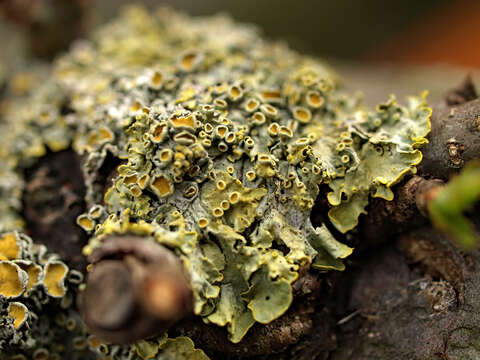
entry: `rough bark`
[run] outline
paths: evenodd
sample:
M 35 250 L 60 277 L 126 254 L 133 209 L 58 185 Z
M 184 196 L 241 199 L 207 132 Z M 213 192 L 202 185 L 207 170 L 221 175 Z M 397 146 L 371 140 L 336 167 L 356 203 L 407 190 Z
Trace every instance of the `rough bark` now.
M 337 360 L 352 359 L 358 360 L 369 359 L 420 359 L 424 360 L 453 359 L 478 359 L 480 355 L 480 348 L 477 340 L 480 327 L 480 305 L 477 300 L 480 295 L 480 273 L 478 269 L 480 255 L 478 251 L 467 257 L 457 250 L 442 235 L 427 227 L 413 232 L 388 245 L 381 251 L 374 254 L 370 259 L 366 259 L 358 273 L 352 277 L 352 285 L 348 307 L 351 311 L 359 309 L 361 316 L 339 327 L 337 335 L 339 339 L 338 347 L 331 355 L 331 359 Z
M 451 106 L 446 105 L 442 105 L 436 108 L 432 116 L 432 130 L 429 136 L 429 144 L 425 148 L 423 152 L 424 158 L 419 168 L 419 172 L 423 174 L 428 174 L 446 180 L 453 174 L 457 172 L 468 162 L 478 157 L 480 153 L 480 100 L 477 99 L 463 104 Z
M 23 196 L 23 217 L 26 222 L 26 231 L 38 242 L 46 245 L 50 251 L 58 253 L 68 266 L 83 272 L 85 272 L 86 260 L 82 253 L 82 248 L 87 242 L 87 235 L 76 223 L 76 218 L 85 211 L 85 186 L 78 156 L 71 150 L 55 153 L 49 153 L 25 171 L 25 177 L 26 185 Z

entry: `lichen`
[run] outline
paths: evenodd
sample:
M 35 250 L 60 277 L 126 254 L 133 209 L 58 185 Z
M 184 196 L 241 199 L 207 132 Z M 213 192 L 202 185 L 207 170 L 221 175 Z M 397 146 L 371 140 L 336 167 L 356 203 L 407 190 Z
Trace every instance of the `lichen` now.
M 20 232 L 13 231 L 5 233 L 0 233 L 3 254 L 9 253 L 8 260 L 0 260 L 0 320 L 2 327 L 0 334 L 0 357 L 7 359 L 13 358 L 24 359 L 60 358 L 65 352 L 65 346 L 73 346 L 73 338 L 82 338 L 86 339 L 88 335 L 78 315 L 72 308 L 73 299 L 84 276 L 74 270 L 69 270 L 64 263 L 59 260 L 57 255 L 49 253 L 44 246 L 34 244 L 31 238 Z M 58 342 L 59 337 L 64 337 L 64 344 L 60 348 Z M 53 308 L 55 310 L 53 314 L 48 311 Z
M 65 283 L 65 278 L 68 272 L 68 268 L 63 262 L 59 261 L 50 261 L 45 265 L 44 283 L 47 293 L 48 294 L 53 297 L 63 297 L 66 292 Z
M 5 145 L 2 151 L 0 193 L 0 229 L 21 228 L 21 171 L 49 151 L 58 151 L 71 147 L 82 156 L 87 193 L 88 212 L 78 217 L 77 223 L 92 236 L 83 253 L 88 256 L 110 234 L 137 234 L 173 249 L 182 260 L 190 279 L 194 297 L 194 313 L 208 323 L 227 327 L 231 342 L 239 342 L 255 322 L 268 323 L 285 313 L 293 299 L 292 284 L 299 276 L 299 269 L 310 266 L 322 270 L 344 270 L 343 260 L 353 249 L 336 240 L 325 223 L 314 227 L 310 219 L 313 206 L 319 195 L 330 203 L 329 219 L 338 230 L 345 232 L 355 228 L 371 196 L 393 200 L 392 186 L 408 173 L 414 173 L 422 157 L 419 147 L 426 142 L 431 111 L 425 101 L 425 96 L 408 98 L 407 106 L 398 105 L 393 98 L 371 111 L 366 110 L 359 98 L 342 89 L 336 75 L 320 61 L 300 55 L 281 44 L 264 41 L 252 27 L 233 24 L 230 19 L 222 16 L 193 19 L 164 8 L 154 13 L 134 7 L 126 9 L 121 17 L 98 30 L 90 40 L 76 44 L 69 53 L 57 60 L 49 78 L 17 103 L 13 100 L 4 115 Z M 129 346 L 109 346 L 90 340 L 90 347 L 106 358 L 151 358 L 160 354 L 158 358 L 204 358 L 186 338 L 153 344 L 145 343 Z M 65 298 L 63 279 L 68 270 L 57 262 L 40 263 L 45 272 L 43 291 L 53 298 Z M 112 185 L 103 191 L 100 170 L 109 157 L 115 157 L 120 164 L 112 176 Z M 0 254 L 5 264 L 18 252 L 11 238 L 0 238 Z M 12 263 L 11 268 L 30 276 L 34 269 Z M 37 279 L 23 285 L 22 292 L 38 286 Z M 331 190 L 326 194 L 319 191 L 320 185 L 327 185 Z
M 209 360 L 202 350 L 195 349 L 192 341 L 187 337 L 179 337 L 175 339 L 170 339 L 166 337 L 159 338 L 161 339 L 140 341 L 135 345 L 136 355 L 138 355 L 138 359 L 145 360 L 149 359 L 168 360 Z

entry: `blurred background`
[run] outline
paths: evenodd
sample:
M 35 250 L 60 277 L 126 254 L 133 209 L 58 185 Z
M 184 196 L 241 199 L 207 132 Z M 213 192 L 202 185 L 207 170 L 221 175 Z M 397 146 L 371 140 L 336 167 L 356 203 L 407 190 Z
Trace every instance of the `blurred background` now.
M 368 0 L 359 1 L 345 0 L 249 0 L 235 1 L 213 0 L 144 0 L 135 2 L 151 7 L 167 5 L 192 15 L 208 15 L 220 12 L 229 14 L 238 21 L 257 24 L 267 38 L 286 41 L 291 47 L 305 53 L 326 58 L 342 76 L 349 87 L 363 90 L 368 102 L 383 101 L 390 92 L 403 95 L 429 89 L 433 99 L 438 99 L 445 90 L 460 83 L 469 72 L 478 85 L 480 66 L 480 0 L 404 0 L 400 1 Z M 121 6 L 133 3 L 126 0 L 0 0 L 0 38 L 2 45 L 0 52 L 0 65 L 4 75 L 31 58 L 41 61 L 48 61 L 67 49 L 74 39 L 86 35 L 93 28 L 115 16 Z

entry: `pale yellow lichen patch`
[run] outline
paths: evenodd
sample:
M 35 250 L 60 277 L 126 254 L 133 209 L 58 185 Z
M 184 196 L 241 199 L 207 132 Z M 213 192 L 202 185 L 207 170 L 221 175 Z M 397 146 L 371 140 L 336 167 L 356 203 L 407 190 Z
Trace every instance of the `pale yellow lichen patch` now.
M 250 181 L 254 181 L 256 177 L 256 175 L 255 171 L 249 170 L 251 171 L 247 171 L 246 176 L 246 178 Z
M 221 180 L 217 181 L 216 185 L 217 189 L 221 191 L 225 189 L 226 188 L 226 184 L 225 181 Z
M 68 318 L 65 324 L 65 328 L 70 332 L 74 330 L 77 325 L 77 320 L 73 318 Z
M 190 133 L 186 131 L 182 131 L 182 132 L 174 136 L 173 140 L 179 144 L 187 146 L 191 145 L 195 143 L 197 139 L 196 136 L 195 136 Z
M 155 71 L 151 79 L 153 85 L 156 86 L 160 86 L 162 84 L 163 80 L 163 74 L 157 71 Z
M 155 142 L 160 142 L 163 138 L 165 125 L 161 124 L 157 124 L 153 129 L 152 134 L 151 132 L 152 140 Z
M 125 176 L 124 180 L 124 184 L 127 185 L 131 185 L 137 183 L 138 179 L 137 175 L 135 174 L 131 174 L 133 175 Z
M 190 186 L 185 190 L 184 195 L 187 198 L 192 198 L 195 194 L 196 196 L 197 191 L 198 191 L 196 187 L 192 186 Z
M 38 122 L 42 125 L 47 125 L 52 122 L 52 118 L 51 114 L 45 111 L 43 112 L 42 112 L 38 118 Z
M 103 211 L 103 207 L 98 205 L 93 207 L 89 210 L 89 214 L 93 219 L 97 219 L 102 215 Z
M 221 125 L 215 128 L 215 134 L 221 138 L 223 138 L 224 137 L 228 130 L 229 129 L 225 126 Z
M 100 138 L 102 142 L 104 141 L 108 141 L 113 139 L 113 134 L 110 129 L 109 129 L 105 127 L 101 127 L 100 130 Z
M 235 142 L 236 139 L 236 135 L 232 132 L 228 132 L 230 133 L 227 133 L 225 137 L 225 141 L 229 144 L 231 144 Z
M 180 69 L 181 69 L 188 72 L 194 70 L 196 66 L 197 66 L 200 59 L 200 55 L 195 52 L 187 52 L 180 57 L 179 61 L 179 65 Z
M 41 143 L 38 141 L 34 141 L 34 142 L 27 145 L 23 150 L 22 155 L 27 158 L 30 157 L 34 158 L 38 158 L 43 156 L 46 154 L 47 150 L 45 146 Z
M 213 214 L 215 217 L 219 217 L 223 216 L 224 212 L 221 208 L 218 207 L 213 209 Z
M 260 109 L 265 115 L 271 117 L 275 117 L 278 115 L 278 111 L 277 108 L 267 104 L 265 104 L 261 106 Z
M 149 179 L 149 175 L 147 174 L 143 174 L 138 180 L 138 185 L 139 185 L 141 189 L 143 189 L 145 188 L 147 184 Z
M 246 102 L 245 107 L 245 108 L 248 112 L 252 112 L 256 110 L 257 110 L 260 104 L 258 100 L 254 99 L 250 99 Z
M 240 197 L 240 196 L 239 192 L 235 191 L 233 192 L 229 195 L 229 200 L 231 204 L 235 204 L 239 201 Z
M 236 101 L 242 97 L 243 93 L 243 91 L 237 86 L 232 86 L 229 90 L 229 97 L 234 101 Z
M 26 287 L 26 291 L 27 293 L 36 286 L 39 282 L 42 270 L 41 266 L 38 265 L 28 261 L 16 261 L 15 264 L 19 266 L 21 269 L 25 271 L 28 276 L 28 281 Z
M 268 131 L 270 135 L 274 136 L 278 135 L 280 126 L 279 128 L 279 126 L 278 123 L 274 122 L 275 123 L 270 124 L 268 128 Z
M 114 136 L 111 130 L 105 127 L 101 127 L 100 129 L 92 131 L 89 135 L 88 137 L 87 144 L 90 149 L 94 146 L 105 143 L 112 140 Z
M 280 135 L 285 137 L 287 138 L 291 138 L 293 137 L 293 133 L 292 130 L 285 126 L 281 126 L 279 132 Z
M 93 230 L 95 226 L 95 222 L 87 215 L 85 214 L 83 214 L 77 217 L 77 224 L 81 226 L 84 230 L 88 231 L 92 231 Z
M 268 178 L 272 177 L 276 175 L 276 170 L 272 162 L 266 161 L 260 161 L 254 166 L 257 175 L 264 178 Z
M 57 261 L 52 261 L 46 264 L 45 270 L 44 285 L 46 289 L 48 295 L 55 297 L 60 297 L 64 296 L 66 292 L 66 288 L 64 282 L 66 276 L 68 272 L 68 268 L 63 262 Z
M 220 204 L 221 208 L 225 211 L 229 209 L 230 208 L 230 204 L 229 201 L 225 200 L 223 200 Z
M 204 218 L 201 218 L 198 220 L 198 224 L 200 228 L 205 228 L 208 224 L 209 223 L 208 219 Z
M 310 111 L 306 108 L 302 107 L 295 107 L 293 111 L 294 118 L 298 120 L 299 122 L 304 123 L 308 123 L 311 119 L 312 116 Z
M 225 109 L 228 107 L 228 103 L 225 100 L 221 99 L 215 99 L 215 101 L 213 102 L 218 109 Z
M 8 315 L 12 318 L 14 319 L 14 325 L 15 329 L 19 329 L 25 322 L 27 319 L 28 310 L 26 306 L 24 304 L 17 302 L 13 302 L 9 304 L 8 311 Z
M 13 232 L 7 233 L 1 236 L 0 241 L 0 259 L 5 260 L 17 259 L 19 257 L 20 249 L 18 243 L 17 235 Z
M 171 120 L 171 122 L 175 127 L 179 127 L 183 126 L 193 128 L 194 126 L 194 117 L 193 115 L 190 115 L 186 116 L 172 116 L 170 120 Z
M 311 91 L 307 93 L 306 98 L 307 104 L 313 108 L 318 108 L 322 106 L 324 102 L 324 98 L 321 96 L 319 92 L 315 91 Z
M 154 359 L 160 350 L 158 341 L 153 339 L 151 340 L 142 340 L 138 342 L 134 345 L 139 359 L 144 360 Z
M 163 197 L 170 195 L 173 191 L 171 183 L 169 179 L 162 175 L 158 177 L 154 178 L 150 186 L 152 189 L 158 196 Z
M 142 193 L 142 192 L 141 188 L 137 185 L 136 184 L 130 187 L 129 186 L 130 193 L 135 197 L 139 197 Z
M 180 96 L 175 100 L 175 104 L 178 104 L 186 102 L 189 100 L 194 98 L 195 94 L 195 90 L 193 88 L 189 88 L 180 92 Z
M 12 262 L 6 261 L 0 261 L 0 294 L 7 298 L 14 298 L 20 296 L 24 291 L 26 286 L 27 278 L 27 274 L 18 266 Z
M 266 193 L 266 189 L 257 188 L 259 189 L 245 187 L 240 180 L 233 177 L 224 171 L 218 171 L 214 173 L 215 180 L 204 185 L 203 190 L 201 195 L 203 200 L 211 207 L 213 216 L 217 219 L 225 215 L 225 221 L 233 227 L 237 231 L 242 231 L 252 223 L 256 214 L 255 210 L 258 206 L 259 202 Z M 233 204 L 229 199 L 233 193 Z
M 163 149 L 160 153 L 160 160 L 163 162 L 167 162 L 172 160 L 173 154 L 172 150 L 168 149 Z
M 140 110 L 142 108 L 142 104 L 138 101 L 136 101 L 131 105 L 130 109 L 132 112 L 136 112 Z
M 277 102 L 282 100 L 282 95 L 280 91 L 276 90 L 265 90 L 267 91 L 262 91 L 260 94 L 263 101 L 270 102 Z

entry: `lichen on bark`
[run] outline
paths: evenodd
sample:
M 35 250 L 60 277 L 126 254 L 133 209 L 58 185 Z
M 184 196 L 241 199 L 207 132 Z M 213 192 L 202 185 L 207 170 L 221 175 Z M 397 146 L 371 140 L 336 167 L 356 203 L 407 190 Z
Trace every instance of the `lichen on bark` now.
M 77 223 L 90 237 L 89 244 L 83 248 L 83 255 L 92 256 L 112 239 L 140 238 L 147 243 L 170 249 L 181 259 L 193 296 L 193 313 L 206 323 L 226 327 L 231 342 L 239 343 L 255 323 L 270 324 L 288 311 L 293 299 L 293 284 L 310 268 L 320 270 L 344 270 L 343 260 L 354 250 L 334 237 L 335 232 L 326 221 L 312 226 L 311 211 L 319 197 L 328 202 L 330 222 L 342 233 L 355 229 L 371 197 L 393 200 L 392 186 L 415 171 L 422 158 L 419 148 L 427 142 L 431 113 L 424 96 L 408 98 L 406 107 L 399 105 L 393 97 L 373 111 L 367 110 L 358 97 L 342 89 L 336 75 L 319 60 L 300 55 L 282 44 L 264 41 L 253 27 L 235 24 L 227 17 L 191 18 L 164 8 L 152 14 L 139 8 L 129 8 L 117 19 L 96 31 L 89 40 L 77 43 L 70 52 L 56 61 L 48 78 L 27 96 L 11 99 L 3 113 L 1 128 L 5 134 L 0 163 L 4 180 L 0 185 L 0 229 L 22 228 L 23 170 L 32 168 L 39 158 L 66 150 L 76 152 L 82 161 L 86 211 L 77 218 Z M 167 349 L 183 352 L 183 356 L 205 356 L 184 338 L 170 339 L 160 338 L 135 345 L 106 345 L 90 339 L 89 345 L 97 354 L 117 359 L 150 358 L 158 353 L 168 359 Z M 119 242 L 119 252 L 113 260 L 142 263 L 136 268 L 143 268 L 149 260 L 145 254 Z M 44 187 L 38 187 L 33 199 L 41 198 Z M 54 296 L 62 297 L 61 288 L 55 288 Z M 90 265 L 91 274 L 95 273 L 95 262 Z M 108 175 L 104 175 L 104 168 L 112 168 Z M 320 194 L 320 185 L 329 190 Z

